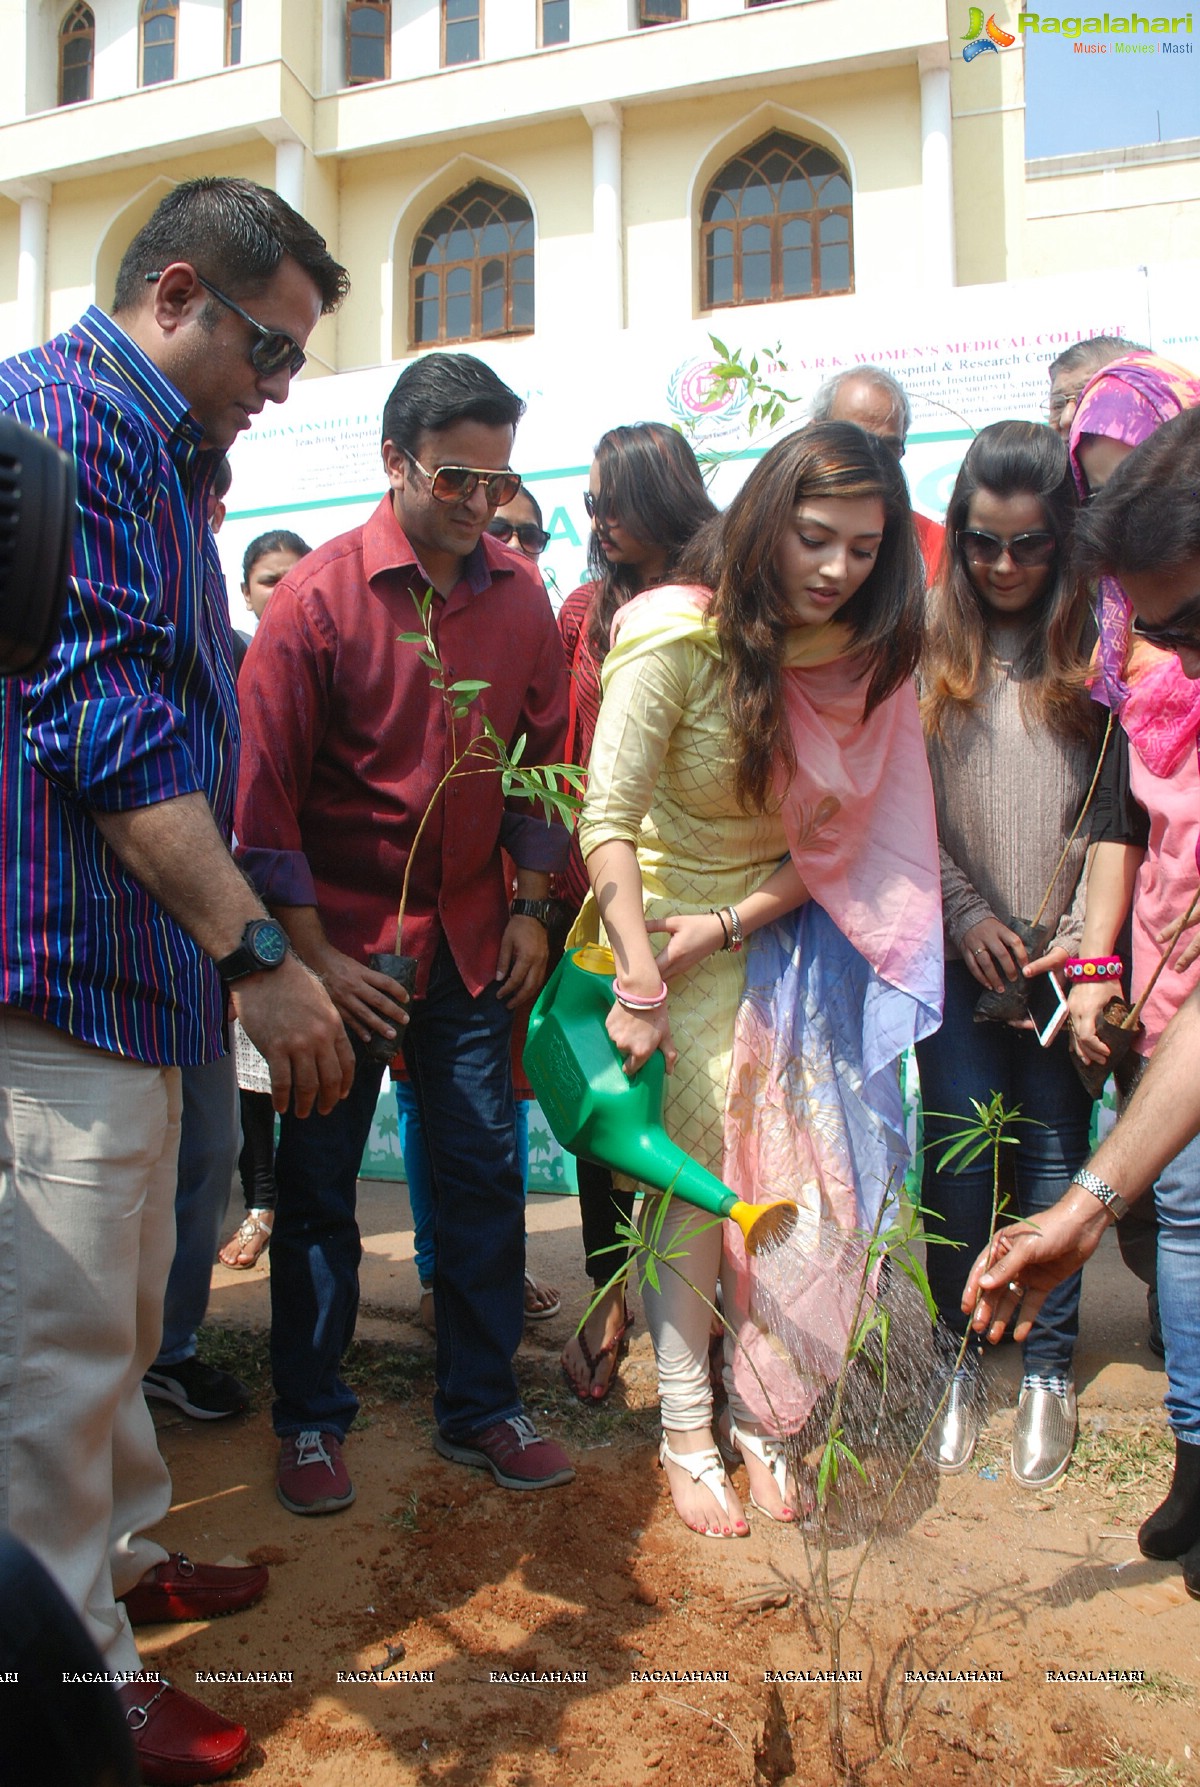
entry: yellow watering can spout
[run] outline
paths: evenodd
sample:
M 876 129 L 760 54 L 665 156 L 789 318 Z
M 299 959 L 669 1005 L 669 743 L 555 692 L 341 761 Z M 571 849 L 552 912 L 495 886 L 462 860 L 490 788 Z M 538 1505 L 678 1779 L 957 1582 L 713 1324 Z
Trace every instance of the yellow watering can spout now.
M 525 1072 L 555 1137 L 568 1150 L 737 1223 L 752 1254 L 787 1237 L 798 1222 L 798 1205 L 787 1199 L 761 1205 L 748 1204 L 678 1147 L 668 1135 L 662 1121 L 664 1059 L 659 1051 L 631 1078 L 624 1073 L 621 1056 L 606 1032 L 605 1021 L 613 1003 L 613 953 L 601 945 L 588 945 L 565 954 L 531 1012 L 524 1061 Z
M 762 1205 L 752 1205 L 736 1198 L 732 1205 L 724 1214 L 736 1223 L 741 1230 L 748 1253 L 756 1254 L 765 1248 L 783 1242 L 794 1232 L 799 1218 L 799 1209 L 795 1201 L 783 1199 Z

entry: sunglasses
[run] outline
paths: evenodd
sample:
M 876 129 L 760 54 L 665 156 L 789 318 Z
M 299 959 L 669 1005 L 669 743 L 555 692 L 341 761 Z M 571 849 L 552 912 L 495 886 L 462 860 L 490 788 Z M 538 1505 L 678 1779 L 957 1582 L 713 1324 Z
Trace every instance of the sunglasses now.
M 495 471 L 451 465 L 439 467 L 432 474 L 408 450 L 404 454 L 429 483 L 431 496 L 437 501 L 446 504 L 468 501 L 481 484 L 484 488 L 487 505 L 492 508 L 503 506 L 514 499 L 521 487 L 521 475 L 511 471 Z
M 585 490 L 583 494 L 583 503 L 587 516 L 594 521 L 602 511 L 603 506 L 600 499 L 596 498 L 590 490 Z
M 1041 567 L 1051 563 L 1057 552 L 1057 542 L 1054 535 L 1048 531 L 1030 531 L 1005 540 L 988 532 L 973 530 L 959 530 L 955 537 L 960 551 L 971 562 L 988 566 L 996 564 L 1006 551 L 1014 567 Z
M 1167 621 L 1160 624 L 1145 622 L 1135 615 L 1132 621 L 1132 633 L 1139 638 L 1167 650 L 1200 650 L 1200 596 L 1186 603 Z
M 529 554 L 539 554 L 548 543 L 549 535 L 535 523 L 529 522 L 515 524 L 498 517 L 489 522 L 485 531 L 493 537 L 505 543 L 510 543 L 515 535 L 522 549 Z
M 200 284 L 223 305 L 245 322 L 255 333 L 256 339 L 249 348 L 249 360 L 255 370 L 266 377 L 287 368 L 290 378 L 295 378 L 306 365 L 306 355 L 292 337 L 285 332 L 268 328 L 259 322 L 197 271 L 196 278 Z M 161 270 L 145 274 L 146 283 L 156 283 L 163 275 Z

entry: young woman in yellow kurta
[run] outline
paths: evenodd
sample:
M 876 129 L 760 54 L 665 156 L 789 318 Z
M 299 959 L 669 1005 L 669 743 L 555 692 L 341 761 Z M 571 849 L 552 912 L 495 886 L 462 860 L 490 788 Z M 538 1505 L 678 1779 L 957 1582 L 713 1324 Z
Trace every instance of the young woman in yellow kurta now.
M 737 1015 L 747 972 L 740 942 L 813 898 L 882 971 L 904 920 L 860 923 L 875 884 L 907 890 L 915 879 L 878 862 L 887 826 L 903 828 L 909 803 L 899 780 L 929 789 L 910 678 L 919 643 L 922 579 L 906 491 L 895 459 L 857 427 L 823 423 L 779 443 L 760 463 L 704 545 L 706 585 L 652 591 L 623 609 L 608 661 L 579 835 L 602 925 L 615 954 L 617 999 L 607 1027 L 632 1074 L 660 1047 L 670 1070 L 665 1117 L 669 1131 L 690 1154 L 720 1176 L 726 1155 L 726 1110 Z M 711 1299 L 722 1267 L 722 1229 L 695 1231 L 694 1212 L 672 1209 L 662 1238 L 679 1267 L 642 1289 L 658 1361 L 664 1432 L 660 1456 L 680 1518 L 697 1532 L 724 1538 L 749 1530 L 715 1444 L 708 1370 L 708 1310 L 691 1286 Z M 751 1503 L 773 1519 L 793 1519 L 800 1499 L 777 1434 L 748 1410 L 727 1367 L 733 1443 L 746 1463 Z M 932 800 L 922 799 L 919 901 L 936 906 Z M 834 772 L 814 788 L 807 769 L 823 750 Z

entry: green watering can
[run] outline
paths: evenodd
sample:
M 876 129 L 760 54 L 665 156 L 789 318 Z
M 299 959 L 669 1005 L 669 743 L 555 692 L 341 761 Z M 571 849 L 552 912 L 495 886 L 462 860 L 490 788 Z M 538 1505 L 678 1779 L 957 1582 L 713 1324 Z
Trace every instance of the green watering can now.
M 660 1050 L 631 1078 L 624 1072 L 621 1055 L 605 1030 L 605 1020 L 615 1001 L 612 985 L 615 967 L 612 951 L 591 943 L 565 954 L 531 1011 L 523 1060 L 529 1081 L 558 1143 L 572 1152 L 738 1224 L 750 1253 L 790 1233 L 798 1218 L 797 1204 L 785 1199 L 757 1206 L 745 1203 L 671 1140 L 662 1122 L 664 1058 Z

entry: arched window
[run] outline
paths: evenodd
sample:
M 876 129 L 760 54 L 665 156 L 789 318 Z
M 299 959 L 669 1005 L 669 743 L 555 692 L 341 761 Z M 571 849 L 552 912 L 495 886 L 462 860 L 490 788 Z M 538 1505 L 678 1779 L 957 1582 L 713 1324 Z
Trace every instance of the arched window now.
M 242 0 L 226 0 L 225 39 L 225 66 L 235 66 L 240 64 L 242 59 Z
M 346 8 L 346 85 L 388 79 L 390 74 L 391 20 L 390 0 L 348 0 Z
M 703 304 L 709 308 L 853 291 L 852 194 L 846 171 L 829 151 L 775 129 L 722 167 L 704 195 L 701 225 Z
M 91 99 L 93 90 L 95 23 L 92 10 L 84 4 L 75 4 L 66 15 L 59 31 L 59 105 L 67 105 Z
M 412 341 L 414 346 L 531 333 L 534 326 L 534 228 L 531 210 L 523 198 L 481 179 L 463 189 L 431 215 L 415 240 L 412 257 Z
M 140 16 L 141 30 L 141 85 L 146 86 L 172 80 L 175 76 L 178 17 L 178 0 L 143 0 Z

